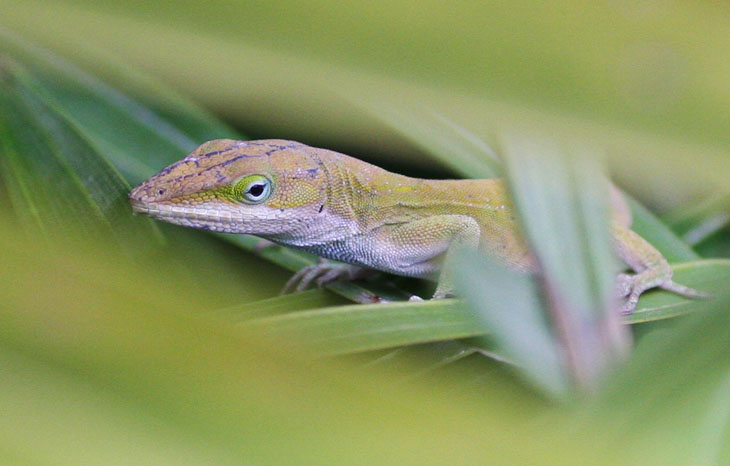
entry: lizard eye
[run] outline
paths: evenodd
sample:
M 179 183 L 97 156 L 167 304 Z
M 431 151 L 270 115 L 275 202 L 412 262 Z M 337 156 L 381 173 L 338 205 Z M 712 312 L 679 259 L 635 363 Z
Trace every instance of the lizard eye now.
M 244 202 L 257 204 L 265 201 L 271 195 L 271 181 L 263 175 L 250 175 L 239 180 L 234 187 L 234 191 L 238 199 Z

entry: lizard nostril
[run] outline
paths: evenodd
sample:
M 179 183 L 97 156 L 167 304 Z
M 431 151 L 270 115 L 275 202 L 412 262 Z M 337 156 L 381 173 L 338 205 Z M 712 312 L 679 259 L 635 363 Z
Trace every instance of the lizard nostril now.
M 158 189 L 157 194 L 160 195 L 164 195 L 166 191 L 166 189 Z

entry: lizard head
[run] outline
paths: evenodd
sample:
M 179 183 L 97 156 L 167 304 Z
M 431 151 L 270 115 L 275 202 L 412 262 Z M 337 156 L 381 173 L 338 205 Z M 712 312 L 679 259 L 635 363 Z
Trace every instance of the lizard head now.
M 131 191 L 129 195 L 134 212 L 175 224 L 221 232 L 264 235 L 285 233 L 297 227 L 302 221 L 312 218 L 321 211 L 326 196 L 321 163 L 313 148 L 296 142 L 280 140 L 238 141 L 223 139 L 206 142 L 183 159 L 167 167 Z

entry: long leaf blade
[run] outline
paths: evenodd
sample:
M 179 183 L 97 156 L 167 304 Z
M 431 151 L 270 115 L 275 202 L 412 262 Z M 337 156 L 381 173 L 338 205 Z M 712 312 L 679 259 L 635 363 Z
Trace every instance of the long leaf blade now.
M 457 339 L 478 335 L 483 332 L 474 317 L 456 300 L 437 300 L 419 303 L 400 303 L 361 305 L 352 305 L 298 312 L 273 317 L 254 320 L 240 324 L 243 330 L 278 335 L 284 338 L 292 336 L 320 354 L 331 355 L 367 351 L 419 343 Z

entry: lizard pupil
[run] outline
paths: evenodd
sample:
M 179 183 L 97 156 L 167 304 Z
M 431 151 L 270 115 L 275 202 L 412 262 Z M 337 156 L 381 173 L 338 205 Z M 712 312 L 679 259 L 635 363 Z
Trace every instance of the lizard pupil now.
M 264 185 L 262 184 L 255 184 L 249 188 L 248 193 L 255 197 L 258 197 L 262 195 L 264 191 Z

